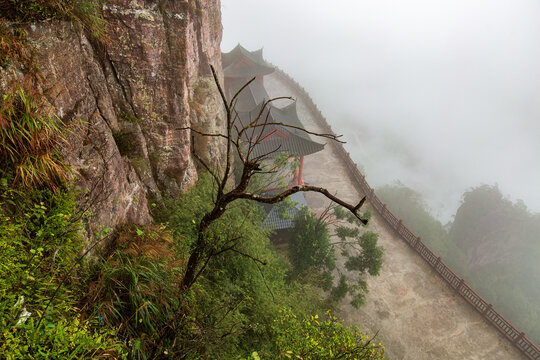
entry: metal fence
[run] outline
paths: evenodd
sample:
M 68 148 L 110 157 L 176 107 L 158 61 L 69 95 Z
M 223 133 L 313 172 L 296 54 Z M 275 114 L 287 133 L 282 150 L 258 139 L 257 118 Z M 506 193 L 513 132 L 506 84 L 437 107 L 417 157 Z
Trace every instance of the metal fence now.
M 333 142 L 334 148 L 339 156 L 345 163 L 348 171 L 354 181 L 355 187 L 366 196 L 369 202 L 382 217 L 400 236 L 406 242 L 459 294 L 480 313 L 490 323 L 515 345 L 528 359 L 540 360 L 540 348 L 525 336 L 525 333 L 518 330 L 477 293 L 461 278 L 424 244 L 421 238 L 417 236 L 404 225 L 401 219 L 397 218 L 376 195 L 374 191 L 369 185 L 341 143 Z M 325 133 L 334 134 L 330 126 L 305 89 L 284 72 L 276 67 L 275 74 L 298 93 L 309 109 L 315 115 L 315 119 Z

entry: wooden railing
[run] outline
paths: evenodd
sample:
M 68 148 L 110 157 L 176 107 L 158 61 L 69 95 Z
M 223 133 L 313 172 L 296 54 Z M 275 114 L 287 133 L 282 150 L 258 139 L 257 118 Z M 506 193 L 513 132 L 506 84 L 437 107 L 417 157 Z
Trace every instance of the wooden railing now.
M 536 345 L 501 315 L 485 300 L 478 294 L 461 278 L 434 253 L 424 243 L 421 238 L 417 236 L 404 225 L 401 219 L 397 218 L 376 195 L 374 191 L 369 185 L 350 156 L 341 143 L 332 142 L 334 148 L 338 155 L 345 163 L 348 171 L 354 181 L 354 185 L 361 193 L 365 195 L 370 203 L 382 217 L 400 236 L 406 242 L 459 294 L 470 304 L 490 323 L 508 339 L 529 359 L 540 360 L 540 348 Z M 316 121 L 326 134 L 334 134 L 330 126 L 305 89 L 283 71 L 276 67 L 276 75 L 302 97 L 305 104 L 314 115 Z

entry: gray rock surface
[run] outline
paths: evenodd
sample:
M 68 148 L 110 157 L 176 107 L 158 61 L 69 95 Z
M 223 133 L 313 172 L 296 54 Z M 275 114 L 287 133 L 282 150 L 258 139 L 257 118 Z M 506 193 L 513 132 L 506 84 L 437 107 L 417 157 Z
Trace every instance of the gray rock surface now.
M 149 0 L 107 0 L 103 6 L 103 14 L 109 25 L 109 41 L 104 45 L 96 42 L 66 22 L 44 22 L 26 26 L 29 42 L 35 49 L 35 59 L 43 78 L 38 84 L 40 90 L 59 116 L 73 131 L 63 152 L 67 161 L 78 173 L 77 186 L 82 190 L 89 190 L 92 207 L 87 232 L 91 236 L 102 227 L 113 227 L 124 223 L 149 224 L 151 220 L 148 203 L 163 196 L 174 196 L 193 184 L 197 178 L 197 167 L 191 154 L 193 145 L 209 161 L 218 162 L 221 147 L 197 138 L 192 142 L 190 132 L 180 129 L 190 125 L 211 133 L 222 125 L 223 114 L 210 71 L 210 64 L 221 69 L 221 56 L 220 52 L 221 28 L 220 2 L 211 0 L 167 1 L 158 2 Z M 0 68 L 0 90 L 5 91 L 12 81 L 22 81 L 24 72 L 21 67 Z

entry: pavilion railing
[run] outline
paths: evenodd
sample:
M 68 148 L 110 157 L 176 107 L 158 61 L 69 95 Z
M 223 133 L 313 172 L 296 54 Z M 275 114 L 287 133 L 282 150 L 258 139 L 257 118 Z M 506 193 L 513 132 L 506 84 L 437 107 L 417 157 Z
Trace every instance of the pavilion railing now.
M 485 300 L 477 293 L 433 252 L 424 243 L 420 237 L 416 235 L 403 224 L 402 220 L 395 216 L 377 196 L 366 180 L 341 143 L 332 142 L 337 154 L 345 163 L 347 170 L 353 179 L 355 187 L 366 196 L 368 200 L 385 221 L 399 234 L 401 238 L 415 250 L 450 286 L 470 304 L 490 323 L 498 330 L 529 359 L 540 360 L 540 348 L 536 345 L 501 315 Z M 305 89 L 283 71 L 276 67 L 275 74 L 283 81 L 298 93 L 309 109 L 315 115 L 315 119 L 321 127 L 325 133 L 334 134 L 330 126 Z

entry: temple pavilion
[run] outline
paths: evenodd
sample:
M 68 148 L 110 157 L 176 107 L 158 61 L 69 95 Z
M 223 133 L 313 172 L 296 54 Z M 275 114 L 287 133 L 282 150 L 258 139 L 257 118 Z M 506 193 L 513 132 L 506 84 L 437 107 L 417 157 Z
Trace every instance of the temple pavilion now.
M 263 59 L 262 49 L 250 52 L 240 45 L 238 45 L 228 53 L 222 53 L 222 60 L 225 82 L 224 88 L 226 95 L 230 100 L 250 79 L 255 78 L 238 96 L 234 109 L 242 126 L 252 123 L 256 118 L 258 123 L 267 125 L 252 128 L 245 132 L 245 140 L 255 142 L 251 155 L 251 159 L 265 160 L 273 158 L 285 152 L 292 157 L 299 158 L 298 168 L 289 186 L 304 185 L 303 176 L 304 157 L 322 150 L 325 145 L 312 140 L 309 134 L 301 130 L 304 128 L 298 116 L 296 102 L 280 108 L 271 103 L 267 107 L 262 117 L 257 119 L 264 105 L 270 98 L 264 86 L 264 76 L 270 74 L 274 71 L 274 67 Z M 271 206 L 267 207 L 268 216 L 264 222 L 265 226 L 273 230 L 281 230 L 290 228 L 293 223 L 293 218 L 301 207 L 307 205 L 303 193 L 297 193 L 290 197 L 296 205 L 291 209 L 287 210 L 288 214 L 287 218 L 280 218 L 278 206 Z
M 304 162 L 304 157 L 322 150 L 325 145 L 312 140 L 309 134 L 302 130 L 304 127 L 299 119 L 295 101 L 289 105 L 281 108 L 270 104 L 268 110 L 258 122 L 262 123 L 266 122 L 272 125 L 256 127 L 250 132 L 246 132 L 246 138 L 260 139 L 253 149 L 252 158 L 266 157 L 271 158 L 285 152 L 292 156 L 299 158 L 300 163 L 292 185 L 304 185 L 302 177 Z M 238 45 L 228 53 L 222 53 L 222 59 L 225 82 L 225 90 L 229 99 L 243 86 L 254 77 L 256 78 L 240 93 L 235 106 L 235 110 L 241 123 L 245 125 L 255 120 L 265 102 L 270 98 L 264 86 L 264 76 L 270 74 L 274 71 L 274 67 L 265 61 L 262 54 L 262 49 L 250 52 L 240 45 Z

